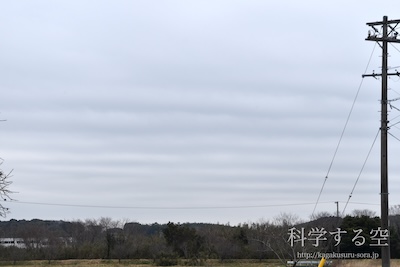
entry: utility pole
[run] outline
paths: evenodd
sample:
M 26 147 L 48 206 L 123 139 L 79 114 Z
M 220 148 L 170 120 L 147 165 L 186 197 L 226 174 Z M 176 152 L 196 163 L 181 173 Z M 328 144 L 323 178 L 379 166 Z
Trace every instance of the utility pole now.
M 336 217 L 339 218 L 339 203 L 337 200 L 335 203 L 337 208 L 336 213 Z
M 336 207 L 336 213 L 337 225 L 340 225 L 340 221 L 339 206 L 339 201 L 335 201 Z M 337 253 L 340 253 L 340 244 L 338 244 L 337 247 Z M 339 265 L 341 261 L 339 258 Z
M 387 45 L 389 42 L 400 43 L 400 39 L 397 38 L 398 34 L 395 29 L 400 22 L 400 20 L 388 20 L 388 16 L 384 16 L 382 21 L 377 22 L 366 23 L 371 29 L 368 33 L 368 37 L 364 40 L 371 41 L 376 41 L 382 49 L 382 71 L 380 75 L 375 73 L 363 75 L 361 77 L 381 77 L 382 96 L 381 101 L 381 125 L 380 129 L 381 135 L 381 225 L 382 229 L 389 231 L 389 222 L 388 213 L 389 208 L 388 199 L 388 159 L 387 138 L 388 130 L 387 107 L 388 102 L 387 95 L 388 88 L 387 81 L 388 76 L 395 75 L 400 76 L 400 73 L 388 73 L 388 47 Z M 382 262 L 382 267 L 390 267 L 390 233 L 387 242 L 387 246 L 382 246 L 381 254 Z

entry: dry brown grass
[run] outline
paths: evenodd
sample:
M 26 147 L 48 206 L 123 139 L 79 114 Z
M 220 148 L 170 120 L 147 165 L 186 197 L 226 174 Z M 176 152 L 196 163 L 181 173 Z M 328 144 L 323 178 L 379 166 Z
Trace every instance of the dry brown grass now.
M 153 260 L 148 260 L 144 259 L 142 260 L 123 260 L 120 262 L 117 260 L 73 260 L 51 261 L 50 263 L 47 261 L 19 261 L 14 264 L 13 262 L 0 262 L 0 267 L 14 267 L 18 266 L 35 267 L 70 267 L 74 266 L 85 267 L 155 267 Z M 204 265 L 204 267 L 279 267 L 284 266 L 278 262 L 280 261 L 272 260 L 263 261 L 253 260 L 231 260 L 222 262 L 218 260 L 207 260 Z M 180 264 L 174 267 L 179 267 L 183 266 L 188 267 L 184 262 L 180 262 Z
M 29 261 L 7 262 L 0 262 L 0 267 L 14 267 L 18 266 L 35 267 L 70 267 L 74 266 L 79 267 L 154 267 L 152 260 L 131 260 L 118 262 L 118 260 L 64 260 L 62 261 L 53 261 L 49 263 L 48 261 Z M 217 260 L 208 260 L 205 265 L 205 267 L 283 267 L 282 264 L 275 260 L 260 261 L 256 260 L 236 260 L 221 262 Z M 376 267 L 381 266 L 381 260 L 342 260 L 340 261 L 336 261 L 330 266 L 335 267 Z M 391 267 L 400 267 L 400 260 L 394 259 L 396 260 L 391 260 Z M 175 267 L 186 266 L 187 265 L 182 264 Z
M 370 260 L 364 259 L 366 260 L 343 260 L 336 262 L 335 262 L 334 266 L 339 267 L 375 267 L 382 266 L 381 261 L 380 259 L 374 260 Z M 391 267 L 400 267 L 400 260 L 396 259 L 392 259 L 390 263 Z
M 121 264 L 118 260 L 73 260 L 51 261 L 51 262 L 44 260 L 38 260 L 36 261 L 28 261 L 6 262 L 1 262 L 0 265 L 2 267 L 14 267 L 18 266 L 35 267 L 45 267 L 43 266 L 52 267 L 70 267 L 74 266 L 79 267 L 115 267 L 120 266 L 131 267 L 135 266 L 136 267 L 152 267 L 152 260 L 122 261 L 121 260 Z

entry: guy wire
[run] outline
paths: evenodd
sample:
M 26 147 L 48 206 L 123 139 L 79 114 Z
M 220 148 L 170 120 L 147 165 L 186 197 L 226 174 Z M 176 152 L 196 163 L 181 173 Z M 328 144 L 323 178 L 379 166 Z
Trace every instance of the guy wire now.
M 363 82 L 364 79 L 362 78 L 360 83 L 356 94 L 351 107 L 345 123 L 342 131 L 337 145 L 335 150 L 326 175 L 320 191 L 316 202 L 314 208 L 312 212 L 312 217 L 314 214 L 318 204 L 324 188 L 332 167 L 338 151 L 339 147 L 341 143 L 346 129 L 352 113 L 357 99 L 362 86 Z M 364 73 L 364 75 L 367 71 L 369 67 L 374 51 L 376 47 L 376 43 L 375 43 L 366 67 Z

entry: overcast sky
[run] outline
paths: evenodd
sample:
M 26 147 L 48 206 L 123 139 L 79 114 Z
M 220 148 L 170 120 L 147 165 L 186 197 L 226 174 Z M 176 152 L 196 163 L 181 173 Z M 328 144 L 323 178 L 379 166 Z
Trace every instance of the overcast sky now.
M 341 144 L 315 211 L 336 212 L 336 200 L 342 211 L 378 131 L 380 122 L 380 81 L 372 78 L 361 79 L 372 53 L 367 73 L 380 72 L 381 48 L 365 39 L 369 29 L 366 22 L 381 21 L 385 14 L 391 19 L 399 19 L 400 1 L 260 1 L 253 0 L 110 1 L 1 1 L 0 6 L 0 119 L 7 120 L 0 123 L 0 156 L 4 161 L 1 167 L 5 172 L 13 170 L 11 190 L 18 192 L 12 195 L 16 202 L 2 203 L 12 211 L 5 219 L 38 219 L 69 220 L 108 217 L 146 223 L 184 222 L 239 223 L 274 218 L 282 212 L 293 213 L 306 220 L 312 213 L 358 88 L 362 85 Z M 370 209 L 380 214 L 380 198 L 379 141 L 378 137 L 345 212 L 357 209 Z M 389 142 L 389 177 L 390 205 L 400 204 L 399 128 L 393 125 Z M 400 66 L 400 45 L 389 45 L 390 67 Z M 400 79 L 391 77 L 389 99 L 400 97 Z M 389 115 L 392 125 L 398 121 L 400 103 L 394 102 Z

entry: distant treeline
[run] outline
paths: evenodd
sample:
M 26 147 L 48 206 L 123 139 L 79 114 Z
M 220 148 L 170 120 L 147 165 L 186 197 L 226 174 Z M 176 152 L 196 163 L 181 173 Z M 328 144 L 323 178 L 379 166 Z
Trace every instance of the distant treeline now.
M 374 242 L 384 242 L 384 237 L 377 241 L 370 231 L 379 229 L 380 221 L 378 217 L 371 217 L 363 215 L 338 218 L 332 216 L 320 218 L 309 222 L 301 223 L 292 220 L 291 216 L 285 215 L 280 220 L 272 222 L 266 221 L 243 224 L 235 226 L 216 224 L 194 223 L 175 223 L 146 225 L 133 222 L 127 222 L 115 221 L 109 218 L 102 218 L 94 220 L 74 221 L 14 220 L 0 222 L 0 240 L 4 241 L 0 248 L 0 260 L 16 261 L 23 260 L 101 259 L 153 259 L 157 265 L 174 265 L 181 259 L 186 259 L 193 265 L 200 265 L 208 259 L 218 259 L 222 261 L 229 259 L 278 259 L 284 262 L 298 258 L 298 252 L 328 251 L 380 253 L 380 248 L 370 244 Z M 400 258 L 400 244 L 399 240 L 400 224 L 400 216 L 391 216 L 391 258 Z M 339 245 L 333 234 L 339 230 L 348 233 L 342 235 Z M 354 242 L 361 239 L 363 235 L 365 239 L 365 244 L 357 247 Z M 357 240 L 354 239 L 355 229 L 363 229 Z M 301 229 L 303 230 L 305 240 L 301 240 Z M 314 246 L 319 232 L 318 246 Z M 19 240 L 13 244 L 9 244 L 12 239 Z M 292 235 L 296 230 L 298 235 Z

